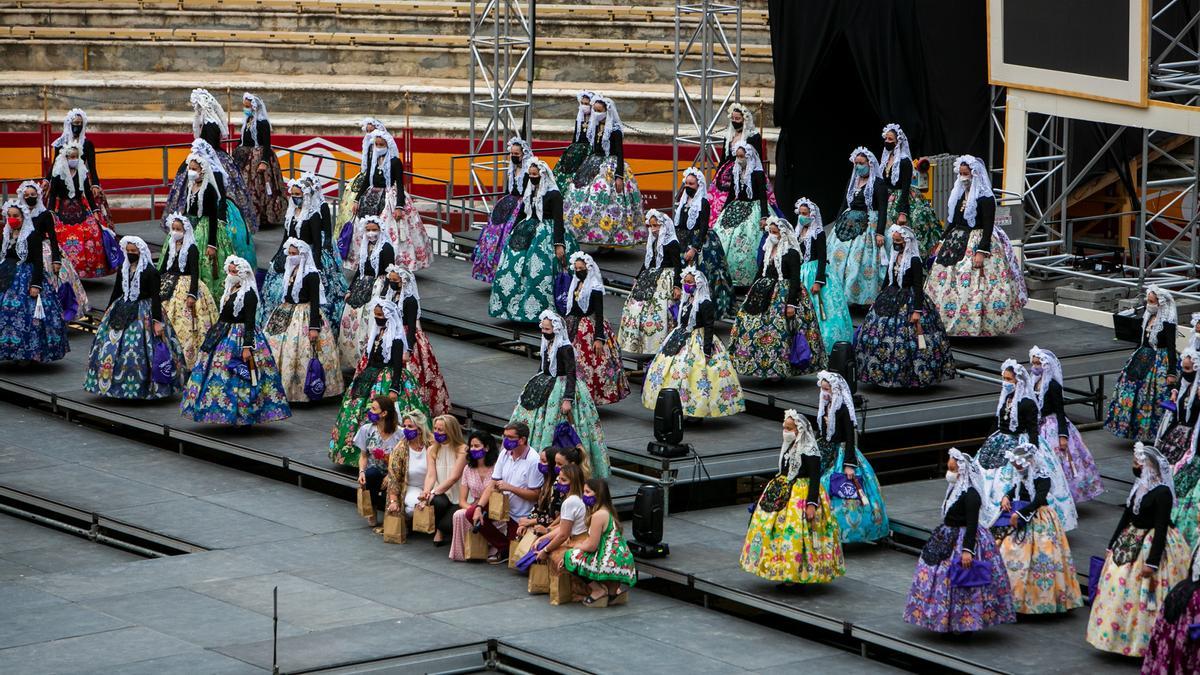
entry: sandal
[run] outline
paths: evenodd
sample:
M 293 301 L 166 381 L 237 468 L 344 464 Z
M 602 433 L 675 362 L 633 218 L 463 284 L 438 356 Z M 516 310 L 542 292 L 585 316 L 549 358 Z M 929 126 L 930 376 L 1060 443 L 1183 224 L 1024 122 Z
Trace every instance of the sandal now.
M 627 603 L 629 594 L 629 590 L 618 590 L 617 592 L 608 595 L 608 605 L 610 606 L 623 605 Z
M 606 594 L 598 597 L 589 595 L 582 600 L 580 603 L 586 607 L 592 607 L 603 608 L 609 606 L 609 596 Z
M 373 527 L 372 530 L 374 534 L 381 535 L 383 534 L 383 528 L 381 527 Z

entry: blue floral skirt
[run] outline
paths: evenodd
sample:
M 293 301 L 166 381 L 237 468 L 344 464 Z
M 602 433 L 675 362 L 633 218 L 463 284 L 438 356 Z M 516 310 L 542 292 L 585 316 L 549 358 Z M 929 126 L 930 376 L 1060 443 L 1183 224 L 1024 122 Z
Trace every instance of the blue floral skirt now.
M 831 265 L 827 265 L 826 282 L 822 287 L 818 296 L 812 299 L 826 354 L 831 353 L 835 343 L 842 341 L 851 342 L 853 338 L 853 326 L 846 299 L 843 293 L 842 281 Z M 806 295 L 812 296 L 809 291 L 816 280 L 818 261 L 808 261 L 801 266 L 801 279 Z
M 46 363 L 62 359 L 70 349 L 61 306 L 51 284 L 44 283 L 37 299 L 29 296 L 33 267 L 27 263 L 20 263 L 14 260 L 5 260 L 0 266 L 0 327 L 0 361 L 30 361 Z M 42 318 L 37 318 L 39 301 L 41 306 Z M 53 275 L 52 269 L 47 268 L 46 275 Z
M 829 276 L 837 275 L 842 281 L 846 303 L 869 306 L 884 286 L 886 271 L 879 261 L 879 250 L 875 242 L 875 233 L 867 212 L 846 210 L 827 229 Z
M 844 443 L 837 443 L 832 462 L 827 467 L 821 478 L 822 488 L 830 497 L 833 514 L 839 525 L 840 538 L 843 543 L 877 541 L 890 535 L 890 525 L 876 475 L 872 467 L 859 450 L 855 451 L 857 467 L 855 477 L 867 499 L 867 505 L 858 499 L 848 500 L 830 494 L 830 482 L 834 471 L 840 473 L 845 452 Z M 831 444 L 821 438 L 817 444 L 824 446 Z M 827 450 L 823 447 L 823 456 Z
M 165 322 L 163 337 L 155 336 L 150 298 L 130 303 L 119 297 L 109 307 L 101 321 L 92 343 L 84 386 L 86 391 L 103 397 L 134 400 L 156 400 L 176 395 L 182 391 L 187 371 L 182 348 L 169 322 Z M 165 341 L 175 365 L 176 377 L 170 384 L 160 384 L 151 378 L 155 342 Z
M 1150 443 L 1154 442 L 1164 410 L 1160 404 L 1169 399 L 1171 390 L 1166 381 L 1170 371 L 1169 350 L 1139 347 L 1130 357 L 1117 379 L 1110 401 L 1104 427 L 1117 437 Z
M 858 333 L 855 345 L 855 357 L 860 381 L 886 388 L 919 388 L 931 386 L 945 379 L 954 379 L 955 365 L 950 345 L 936 311 L 925 311 L 919 321 L 926 345 L 921 349 L 917 331 L 909 320 L 912 304 L 913 290 L 889 285 L 879 293 Z
M 904 622 L 939 633 L 962 633 L 978 631 L 996 625 L 1016 622 L 1012 590 L 1005 564 L 995 540 L 987 528 L 981 523 L 977 530 L 974 560 L 982 560 L 991 564 L 991 585 L 977 587 L 954 587 L 951 582 L 951 566 L 960 564 L 960 555 L 966 528 L 939 525 L 925 545 L 918 560 L 903 616 Z
M 200 348 L 195 365 L 188 379 L 181 404 L 181 414 L 197 422 L 246 426 L 285 419 L 291 416 L 291 411 L 284 393 L 280 373 L 262 330 L 255 330 L 255 348 L 252 355 L 255 365 L 255 377 L 253 381 L 229 369 L 230 362 L 241 362 L 243 337 L 245 329 L 242 323 L 218 322 L 210 328 Z
M 211 243 L 217 250 L 213 259 L 207 258 L 206 251 L 208 244 L 209 215 L 191 219 L 200 258 L 197 262 L 201 281 L 215 298 L 220 298 L 223 293 L 226 270 L 225 261 L 230 254 L 242 257 L 248 261 L 252 269 L 257 268 L 257 259 L 252 235 L 239 210 L 233 202 L 228 201 L 226 219 L 218 221 L 216 228 L 218 241 Z

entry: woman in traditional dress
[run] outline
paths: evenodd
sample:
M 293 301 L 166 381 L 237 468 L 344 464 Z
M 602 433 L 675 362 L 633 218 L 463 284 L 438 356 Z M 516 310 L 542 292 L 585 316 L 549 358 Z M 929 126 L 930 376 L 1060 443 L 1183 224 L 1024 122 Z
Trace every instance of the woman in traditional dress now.
M 827 239 L 819 207 L 809 199 L 801 197 L 796 204 L 798 242 L 803 261 L 800 272 L 802 287 L 807 290 L 816 310 L 816 315 L 826 352 L 831 353 L 836 342 L 850 342 L 853 337 L 853 327 L 847 303 L 843 291 L 843 281 L 837 273 L 829 274 L 827 262 Z
M 300 185 L 308 210 L 315 212 L 317 219 L 315 226 L 317 243 L 313 245 L 313 254 L 326 294 L 326 300 L 322 307 L 336 337 L 340 332 L 340 321 L 345 305 L 345 298 L 349 288 L 343 269 L 342 262 L 332 240 L 332 215 L 323 193 L 321 180 L 313 173 L 304 173 L 300 179 Z M 394 219 L 388 219 L 394 226 Z
M 66 145 L 73 142 L 79 144 L 81 148 L 81 157 L 87 166 L 89 176 L 92 182 L 91 192 L 98 201 L 102 193 L 96 159 L 96 153 L 94 143 L 86 136 L 88 121 L 88 117 L 85 111 L 79 108 L 73 108 L 64 117 L 61 134 L 51 144 L 53 151 L 52 161 L 57 159 Z M 47 176 L 46 180 L 50 180 L 51 176 Z
M 44 206 L 41 182 L 29 180 L 21 183 L 17 192 L 21 195 L 22 208 L 27 211 L 35 227 L 40 232 L 42 243 L 43 273 L 47 291 L 59 294 L 64 320 L 69 322 L 88 313 L 90 306 L 87 294 L 77 273 L 69 257 L 63 258 L 56 231 L 54 215 Z M 61 290 L 64 286 L 68 290 Z
M 1190 546 L 1200 542 L 1200 488 L 1197 484 L 1200 473 L 1200 462 L 1195 459 L 1197 452 L 1197 430 L 1200 417 L 1200 388 L 1197 384 L 1196 372 L 1200 364 L 1200 353 L 1190 347 L 1182 353 L 1180 358 L 1182 369 L 1179 388 L 1172 396 L 1175 409 L 1164 418 L 1160 444 L 1165 458 L 1172 466 L 1177 497 L 1172 516 L 1174 522 Z
M 377 130 L 367 134 L 369 155 L 363 159 L 367 178 L 364 182 L 351 208 L 355 218 L 349 245 L 349 254 L 344 263 L 349 267 L 356 266 L 359 243 L 364 234 L 362 218 L 373 215 L 395 220 L 397 237 L 393 242 L 398 263 L 408 269 L 415 271 L 429 267 L 432 260 L 432 245 L 420 217 L 404 187 L 404 167 L 392 138 L 387 131 Z
M 1200 312 L 1191 313 L 1190 319 L 1191 333 L 1188 338 L 1188 347 L 1200 351 Z
M 394 250 L 391 243 L 394 233 L 394 222 L 384 221 L 377 216 L 368 216 L 363 219 L 365 236 L 361 239 L 355 274 L 345 298 L 338 335 L 340 363 L 343 369 L 356 369 L 362 356 L 368 329 L 367 305 L 373 298 L 382 296 L 388 268 L 394 264 Z
M 1065 413 L 1062 367 L 1056 355 L 1052 351 L 1039 348 L 1036 344 L 1029 352 L 1033 394 L 1039 413 L 1039 434 L 1058 456 L 1074 501 L 1080 503 L 1091 500 L 1103 492 L 1103 485 L 1093 457 L 1078 430 Z
M 290 238 L 284 241 L 286 258 L 282 272 L 284 291 L 282 303 L 273 310 L 264 327 L 264 331 L 271 349 L 277 360 L 288 402 L 312 401 L 340 394 L 344 388 L 338 357 L 336 339 L 321 308 L 325 301 L 325 292 L 309 244 L 298 239 Z M 324 375 L 323 389 L 312 387 L 309 376 L 314 358 L 320 364 Z
M 903 616 L 905 622 L 936 632 L 966 633 L 1016 621 L 1010 582 L 1000 551 L 985 522 L 980 522 L 982 479 L 981 470 L 970 456 L 951 447 L 946 476 L 948 487 L 941 509 L 943 523 L 936 528 L 924 546 L 917 564 Z M 990 567 L 981 571 L 988 584 L 982 586 L 964 587 L 954 585 L 953 578 L 981 562 Z
M 824 490 L 831 496 L 832 512 L 838 523 L 841 541 L 845 543 L 878 541 L 890 535 L 890 525 L 875 472 L 857 446 L 857 422 L 852 395 L 848 384 L 840 374 L 822 370 L 818 375 L 819 403 L 817 422 L 818 442 L 825 470 L 821 479 Z
M 1200 672 L 1200 641 L 1195 638 L 1196 626 L 1200 625 L 1200 547 L 1195 547 L 1192 553 L 1187 575 L 1169 591 L 1152 631 L 1149 644 L 1144 654 L 1141 670 L 1142 675 L 1169 675 Z
M 84 278 L 95 278 L 107 276 L 115 271 L 109 264 L 103 244 L 102 231 L 108 224 L 95 199 L 87 165 L 81 160 L 82 148 L 77 142 L 67 142 L 62 148 L 53 165 L 46 208 L 53 213 L 56 220 L 55 227 L 58 241 L 77 273 Z
M 1154 447 L 1143 445 L 1140 441 L 1135 443 L 1132 469 L 1136 480 L 1127 499 L 1124 511 L 1110 541 L 1091 610 L 1087 631 L 1087 641 L 1098 649 L 1128 656 L 1141 657 L 1149 645 L 1151 632 L 1169 590 L 1188 575 L 1189 550 L 1181 534 L 1171 523 L 1170 516 L 1175 494 L 1170 465 Z
M 1104 426 L 1117 437 L 1148 442 L 1154 440 L 1164 410 L 1160 405 L 1169 399 L 1171 390 L 1177 385 L 1178 362 L 1176 348 L 1177 313 L 1174 299 L 1170 292 L 1153 284 L 1145 291 L 1146 302 L 1139 345 L 1127 361 L 1115 383 Z
M 755 117 L 748 108 L 740 103 L 732 103 L 727 110 L 728 123 L 724 131 L 721 152 L 721 160 L 714 174 L 713 180 L 707 190 L 711 219 L 715 222 L 719 216 L 731 191 L 733 167 L 735 157 L 734 148 L 738 143 L 745 142 L 754 148 L 761 162 L 766 156 L 766 150 L 762 136 L 755 124 Z M 768 203 L 775 207 L 775 197 L 768 185 L 767 193 Z M 769 213 L 764 209 L 764 217 Z
M 733 147 L 734 159 L 728 197 L 713 227 L 721 243 L 732 282 L 735 286 L 748 286 L 754 281 L 758 267 L 758 250 L 768 214 L 767 179 L 756 150 L 749 144 L 743 141 Z
M 511 231 L 521 214 L 521 200 L 526 166 L 533 155 L 529 143 L 514 135 L 509 142 L 509 159 L 505 175 L 504 194 L 495 203 L 489 215 L 488 222 L 481 231 L 472 254 L 472 278 L 490 284 L 495 276 L 496 269 L 506 242 Z
M 1028 298 L 1021 268 L 1004 229 L 995 227 L 996 202 L 988 172 L 982 161 L 970 155 L 962 155 L 954 162 L 957 178 L 947 204 L 947 228 L 940 241 L 933 249 L 934 262 L 926 281 L 926 295 L 933 309 L 939 313 L 948 334 L 956 336 L 991 336 L 1012 334 L 1023 325 L 1023 308 Z
M 680 246 L 673 221 L 659 210 L 650 210 L 646 216 L 648 236 L 644 258 L 622 313 L 617 342 L 621 350 L 637 354 L 652 354 L 657 352 L 676 323 L 671 307 L 678 311 L 677 301 L 681 295 L 680 280 L 682 265 Z
M 368 171 L 368 164 L 372 157 L 375 136 L 371 135 L 377 131 L 382 132 L 385 144 L 394 155 L 398 157 L 399 153 L 395 139 L 391 136 L 383 122 L 375 118 L 367 117 L 360 122 L 360 128 L 363 133 L 359 173 L 343 185 L 334 230 L 334 235 L 340 246 L 344 257 L 349 251 L 349 234 L 344 233 L 346 225 L 352 222 L 356 214 L 356 206 L 360 194 L 366 187 L 367 180 L 371 175 Z M 362 215 L 373 215 L 369 213 Z
M 396 304 L 402 316 L 409 352 L 406 368 L 416 380 L 418 396 L 433 416 L 448 415 L 451 410 L 451 399 L 431 344 L 420 322 L 421 308 L 419 291 L 415 275 L 410 271 L 397 265 L 390 265 L 387 270 L 387 283 L 380 296 L 390 300 Z
M 248 186 L 260 227 L 271 226 L 281 224 L 286 209 L 287 199 L 281 166 L 271 144 L 272 127 L 265 103 L 256 95 L 245 91 L 242 102 L 244 116 L 239 147 L 233 151 L 233 160 L 238 168 L 244 184 Z
M 592 111 L 593 100 L 597 97 L 595 92 L 585 90 L 576 93 L 576 100 L 578 105 L 571 144 L 564 150 L 555 166 L 554 171 L 556 182 L 560 185 L 566 185 L 572 180 L 577 170 L 591 152 L 592 145 L 589 141 L 587 132 Z
M 598 406 L 614 404 L 628 396 L 630 388 L 622 363 L 616 337 L 604 313 L 604 287 L 600 269 L 591 256 L 582 252 L 576 252 L 569 258 L 573 273 L 567 296 L 568 310 L 565 320 L 575 348 L 577 369 L 580 377 L 587 387 L 594 404 Z
M 709 280 L 711 296 L 713 300 L 716 320 L 721 320 L 735 311 L 734 304 L 733 283 L 726 263 L 724 250 L 719 237 L 709 224 L 716 219 L 709 205 L 704 174 L 698 169 L 691 167 L 684 171 L 679 199 L 675 211 L 676 220 L 684 227 L 675 231 L 680 238 L 683 266 L 695 266 Z
M 821 454 L 809 421 L 794 409 L 784 412 L 783 435 L 779 461 L 779 474 L 765 486 L 752 515 L 740 556 L 741 569 L 765 579 L 789 585 L 827 583 L 846 573 L 837 519 L 833 517 L 829 496 L 821 482 Z
M 312 193 L 300 178 L 288 181 L 287 192 L 289 201 L 283 224 L 283 237 L 267 268 L 261 287 L 261 296 L 258 311 L 260 325 L 265 323 L 272 313 L 283 301 L 285 286 L 283 272 L 288 255 L 287 243 L 290 238 L 302 241 L 313 251 L 319 250 L 322 241 L 320 208 Z M 327 303 L 321 307 L 330 322 L 340 319 L 340 315 L 334 316 L 328 314 L 331 305 L 327 297 Z
M 368 315 L 372 317 L 367 343 L 367 351 L 345 393 L 331 436 L 329 447 L 330 459 L 336 463 L 352 465 L 358 461 L 358 448 L 351 443 L 352 437 L 374 397 L 385 396 L 396 402 L 399 408 L 427 413 L 428 409 L 418 396 L 416 380 L 404 366 L 408 357 L 409 345 L 399 307 L 391 300 L 377 299 L 370 303 Z
M 595 606 L 600 598 L 605 598 L 600 606 L 625 604 L 628 600 L 629 590 L 637 581 L 637 571 L 634 558 L 623 535 L 607 482 L 600 478 L 591 478 L 585 482 L 582 499 L 588 510 L 588 537 L 567 550 L 563 560 L 564 569 L 587 583 L 588 596 L 581 601 L 586 606 Z
M 545 309 L 539 317 L 541 336 L 540 364 L 538 372 L 527 382 L 509 419 L 509 424 L 520 422 L 527 424 L 530 430 L 528 445 L 534 448 L 552 447 L 556 429 L 561 422 L 569 422 L 577 432 L 584 450 L 589 456 L 593 476 L 607 477 L 610 472 L 608 455 L 597 411 L 588 389 L 577 368 L 576 356 L 565 321 L 554 311 Z
M 623 128 L 614 102 L 606 96 L 597 96 L 593 101 L 593 112 L 588 120 L 587 139 L 591 147 L 591 153 L 582 163 L 566 187 L 564 198 L 565 219 L 581 244 L 591 244 L 609 247 L 628 247 L 640 244 L 644 241 L 642 198 L 635 175 L 625 161 L 623 149 Z
M 185 361 L 189 370 L 195 365 L 198 351 L 210 328 L 217 320 L 218 310 L 208 286 L 200 282 L 200 255 L 191 222 L 184 214 L 176 213 L 167 216 L 169 235 L 160 252 L 159 270 L 161 282 L 159 294 L 165 316 L 174 329 L 182 347 Z
M 514 227 L 504 248 L 492 283 L 488 309 L 490 316 L 511 321 L 535 322 L 542 312 L 555 307 L 554 280 L 565 269 L 568 259 L 577 249 L 575 237 L 563 225 L 563 198 L 547 164 L 534 156 L 527 165 L 522 200 L 525 218 Z
M 875 238 L 878 210 L 876 195 L 883 195 L 886 189 L 881 187 L 880 169 L 875 154 L 861 145 L 850 154 L 852 169 L 846 193 L 845 209 L 832 224 L 831 235 L 828 241 L 828 258 L 834 274 L 842 280 L 845 297 L 849 304 L 870 306 L 884 284 L 886 273 L 880 262 L 880 248 Z
M 1051 504 L 1051 494 L 1068 494 L 1068 488 L 1061 470 L 1054 462 L 1054 458 L 1039 451 L 1036 445 L 1025 443 L 1005 453 L 1010 468 L 1001 502 L 995 510 L 984 507 L 980 520 L 991 528 L 1000 550 L 1013 592 L 1014 610 L 1019 614 L 1046 614 L 1063 613 L 1083 605 L 1083 599 L 1066 533 L 1070 528 L 1065 525 Z M 1008 519 L 996 519 L 1006 514 Z
M 85 391 L 107 398 L 139 400 L 156 400 L 176 395 L 182 391 L 186 370 L 182 349 L 171 325 L 164 315 L 159 297 L 160 277 L 151 260 L 152 256 L 146 243 L 140 237 L 126 236 L 119 243 L 125 257 L 107 309 L 93 339 L 84 386 Z M 157 364 L 156 351 L 161 352 L 160 346 L 165 347 L 166 358 Z
M 744 411 L 745 403 L 737 372 L 719 338 L 714 335 L 715 310 L 706 279 L 698 269 L 690 265 L 682 271 L 682 290 L 678 326 L 672 331 L 647 370 L 642 392 L 642 404 L 654 410 L 660 390 L 670 388 L 678 390 L 685 417 L 697 418 L 730 416 Z
M 253 268 L 247 260 L 231 255 L 225 262 L 226 271 L 219 315 L 201 345 L 187 381 L 181 407 L 182 415 L 197 422 L 247 426 L 286 419 L 291 416 L 291 410 L 285 395 L 280 372 L 265 335 L 256 323 L 258 295 Z
M 207 285 L 212 296 L 223 291 L 224 273 L 221 262 L 231 255 L 242 257 L 255 266 L 257 261 L 253 240 L 236 204 L 226 199 L 214 172 L 213 161 L 202 153 L 192 153 L 187 159 L 187 179 L 182 213 L 191 221 L 200 259 L 197 263 L 201 283 Z M 164 222 L 170 230 L 170 223 L 164 218 Z
M 194 89 L 191 94 L 190 99 L 194 112 L 192 124 L 193 135 L 192 154 L 201 154 L 207 158 L 222 194 L 237 207 L 239 214 L 250 232 L 258 232 L 258 217 L 250 190 L 239 172 L 237 164 L 231 156 L 222 149 L 221 142 L 227 128 L 227 116 L 218 101 L 205 89 Z M 186 160 L 178 169 L 167 199 L 166 208 L 168 213 L 185 210 L 184 203 L 188 178 L 188 163 Z
M 811 298 L 806 292 L 802 280 L 803 253 L 790 223 L 773 215 L 767 222 L 768 238 L 764 245 L 764 256 L 757 275 L 735 319 L 731 335 L 731 361 L 740 376 L 761 377 L 776 380 L 822 370 L 827 362 L 827 353 Z M 806 362 L 793 351 L 807 345 L 808 353 Z M 805 345 L 797 345 L 794 340 L 797 334 L 803 334 Z
M 62 359 L 70 349 L 58 296 L 44 280 L 42 234 L 20 201 L 13 199 L 3 204 L 3 234 L 0 243 L 0 361 L 47 363 Z
M 898 124 L 893 123 L 885 126 L 882 133 L 884 151 L 881 156 L 881 168 L 882 184 L 886 191 L 877 204 L 879 211 L 876 227 L 876 244 L 883 248 L 885 231 L 891 225 L 905 226 L 912 230 L 920 247 L 918 255 L 931 250 L 941 237 L 941 227 L 933 208 L 913 185 L 913 161 L 907 136 Z
M 1005 453 L 1026 442 L 1037 443 L 1040 436 L 1038 427 L 1039 413 L 1034 391 L 1032 378 L 1024 367 L 1013 359 L 1006 359 L 1000 369 L 1002 380 L 1001 389 L 995 413 L 997 428 L 984 442 L 976 456 L 977 462 L 985 472 L 1003 467 L 1007 462 Z
M 886 284 L 878 295 L 859 331 L 855 348 L 856 364 L 860 382 L 871 383 L 879 387 L 913 389 L 928 387 L 955 376 L 955 365 L 949 342 L 937 312 L 926 310 L 923 279 L 923 267 L 914 233 L 908 227 L 892 226 L 889 231 L 891 249 L 881 251 L 881 264 L 886 272 Z

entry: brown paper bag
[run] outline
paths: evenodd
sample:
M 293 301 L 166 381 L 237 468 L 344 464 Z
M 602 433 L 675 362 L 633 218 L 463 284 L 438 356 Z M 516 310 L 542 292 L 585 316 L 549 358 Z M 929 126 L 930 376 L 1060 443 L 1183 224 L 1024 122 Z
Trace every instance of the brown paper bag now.
M 528 594 L 544 594 L 549 592 L 550 586 L 549 568 L 547 564 L 543 563 L 535 563 L 529 567 L 528 590 Z
M 413 532 L 431 534 L 436 531 L 436 524 L 435 511 L 432 505 L 418 505 L 414 510 L 412 528 Z
M 509 551 L 509 559 L 508 564 L 509 568 L 515 569 L 517 562 L 527 553 L 531 550 L 537 539 L 537 535 L 529 528 L 524 535 L 510 544 Z
M 369 492 L 364 488 L 360 487 L 357 491 L 357 507 L 359 515 L 368 518 L 374 515 L 374 509 Z
M 485 560 L 488 556 L 488 543 L 481 533 L 468 531 L 465 538 L 464 551 L 464 557 L 468 560 Z
M 396 514 L 386 513 L 383 522 L 383 538 L 385 543 L 402 544 L 406 542 L 406 527 L 404 513 L 400 512 Z
M 497 491 L 493 491 L 490 496 L 488 507 L 488 518 L 494 521 L 509 521 L 509 494 Z
M 549 591 L 551 605 L 560 605 L 573 602 L 572 578 L 569 573 L 564 572 L 556 574 L 552 572 L 549 576 Z

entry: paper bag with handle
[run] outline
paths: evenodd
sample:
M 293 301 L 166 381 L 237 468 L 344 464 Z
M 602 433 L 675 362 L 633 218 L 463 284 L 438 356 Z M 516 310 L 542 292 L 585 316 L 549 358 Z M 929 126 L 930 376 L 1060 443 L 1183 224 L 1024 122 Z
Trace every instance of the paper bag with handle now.
M 508 521 L 509 517 L 509 494 L 497 490 L 493 490 L 489 498 L 488 511 L 488 518 L 494 521 Z
M 549 593 L 550 589 L 550 583 L 549 568 L 546 563 L 538 563 L 533 565 L 529 569 L 529 578 L 527 587 L 529 594 L 542 594 Z
M 432 505 L 419 503 L 414 510 L 412 528 L 414 532 L 430 534 L 436 532 L 436 522 L 435 511 Z
M 485 560 L 488 555 L 488 543 L 481 533 L 468 531 L 465 538 L 464 549 L 464 557 L 468 560 Z
M 572 579 L 571 575 L 564 571 L 560 572 L 554 567 L 550 567 L 549 585 L 550 605 L 556 605 L 567 604 L 573 602 Z
M 368 518 L 374 515 L 374 509 L 369 492 L 364 488 L 360 487 L 357 491 L 357 507 L 359 515 Z
M 383 538 L 385 543 L 396 544 L 402 544 L 406 542 L 406 527 L 403 512 L 397 512 L 396 514 L 386 513 L 384 517 L 383 526 Z

